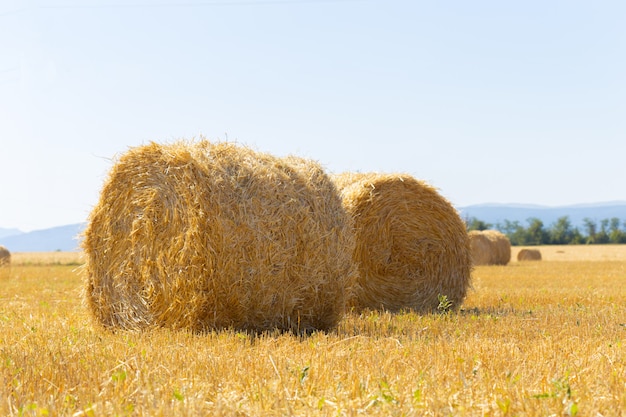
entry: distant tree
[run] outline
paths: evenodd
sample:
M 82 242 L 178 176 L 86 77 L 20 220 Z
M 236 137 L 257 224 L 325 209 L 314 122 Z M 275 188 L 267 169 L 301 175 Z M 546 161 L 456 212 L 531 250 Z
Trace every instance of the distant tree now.
M 586 243 L 591 244 L 596 243 L 597 231 L 597 224 L 592 219 L 588 218 L 584 218 L 583 221 L 586 233 Z
M 527 237 L 527 233 L 523 226 L 522 227 L 518 221 L 513 221 L 505 220 L 503 224 L 497 224 L 495 228 L 503 233 L 508 237 L 512 245 L 518 246 L 528 244 L 526 243 Z
M 586 242 L 586 238 L 583 235 L 578 228 L 574 228 L 572 234 L 571 240 L 567 243 L 570 244 L 582 244 Z
M 609 223 L 609 219 L 604 219 L 600 221 L 600 229 L 596 234 L 595 243 L 605 244 L 610 242 L 609 232 L 608 231 Z
M 480 220 L 475 217 L 471 217 L 467 219 L 466 220 L 467 231 L 477 230 L 481 231 L 490 229 L 492 226 L 492 224 L 484 222 L 485 221 Z
M 612 243 L 626 243 L 626 232 L 620 228 L 620 219 L 615 217 L 610 219 L 609 223 L 609 241 Z M 624 225 L 626 229 L 626 222 L 625 220 Z
M 572 242 L 574 235 L 574 231 L 568 216 L 564 216 L 559 218 L 552 225 L 549 230 L 550 238 L 550 242 L 554 244 L 568 244 Z
M 510 235 L 514 233 L 517 229 L 521 227 L 518 221 L 514 221 L 514 222 L 508 220 L 504 220 L 504 223 L 497 223 L 495 227 L 496 229 L 500 231 L 506 235 Z
M 546 244 L 550 242 L 550 238 L 549 234 L 543 227 L 543 223 L 540 219 L 536 218 L 530 218 L 526 221 L 530 224 L 526 232 L 526 245 L 537 245 Z
M 621 222 L 619 218 L 603 219 L 599 224 L 594 220 L 587 218 L 583 219 L 584 233 L 577 228 L 572 226 L 568 216 L 563 216 L 546 229 L 539 218 L 527 218 L 528 227 L 524 228 L 519 222 L 506 220 L 502 223 L 495 224 L 495 228 L 505 234 L 509 239 L 512 245 L 518 246 L 523 245 L 570 244 L 626 243 L 626 221 Z M 475 219 L 469 219 L 468 228 L 475 227 L 471 230 L 483 230 L 492 226 Z

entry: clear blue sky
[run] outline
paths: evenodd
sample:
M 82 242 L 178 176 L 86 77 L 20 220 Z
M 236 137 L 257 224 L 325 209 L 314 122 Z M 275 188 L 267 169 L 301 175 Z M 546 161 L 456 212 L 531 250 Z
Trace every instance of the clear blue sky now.
M 235 141 L 275 155 L 296 154 L 318 160 L 331 172 L 352 171 L 407 172 L 434 185 L 456 206 L 489 202 L 561 205 L 626 199 L 626 3 L 622 1 L 497 1 L 305 0 L 161 1 L 135 0 L 0 0 L 0 227 L 32 230 L 85 221 L 97 198 L 114 156 L 148 141 L 165 142 L 202 135 L 210 139 Z

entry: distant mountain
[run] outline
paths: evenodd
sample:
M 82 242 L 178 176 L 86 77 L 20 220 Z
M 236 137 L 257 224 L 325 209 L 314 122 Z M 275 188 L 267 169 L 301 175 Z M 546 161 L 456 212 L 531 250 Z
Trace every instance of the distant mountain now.
M 39 252 L 62 251 L 79 251 L 79 246 L 78 235 L 83 231 L 86 225 L 85 223 L 75 224 L 34 231 L 10 236 L 0 237 L 0 245 L 4 246 L 12 252 Z
M 5 228 L 0 228 L 0 238 L 4 238 L 4 237 L 16 235 L 24 233 L 18 229 L 13 228 L 9 229 Z
M 560 206 L 556 207 L 515 204 L 486 204 L 472 205 L 458 208 L 463 219 L 476 218 L 492 225 L 503 224 L 506 219 L 512 222 L 518 221 L 522 226 L 527 227 L 529 218 L 539 218 L 546 228 L 556 222 L 559 217 L 568 216 L 573 227 L 583 228 L 584 224 L 584 219 L 588 218 L 598 223 L 604 219 L 619 218 L 622 222 L 626 221 L 626 201 Z

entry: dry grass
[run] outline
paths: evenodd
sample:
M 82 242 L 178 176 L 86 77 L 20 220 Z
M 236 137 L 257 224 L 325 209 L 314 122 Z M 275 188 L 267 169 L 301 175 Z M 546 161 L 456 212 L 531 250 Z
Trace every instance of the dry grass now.
M 64 252 L 57 251 L 53 252 L 19 252 L 13 253 L 12 259 L 13 265 L 80 265 L 84 263 L 84 256 L 82 252 Z
M 544 261 L 475 268 L 473 286 L 460 313 L 418 315 L 411 313 L 392 314 L 375 312 L 346 317 L 335 331 L 302 337 L 289 334 L 267 334 L 256 337 L 233 331 L 212 332 L 201 334 L 163 329 L 140 333 L 102 331 L 91 325 L 88 313 L 79 300 L 81 278 L 73 265 L 14 265 L 12 278 L 0 282 L 0 415 L 123 416 L 195 415 L 238 416 L 310 415 L 331 416 L 356 415 L 463 416 L 543 415 L 620 416 L 626 408 L 626 260 L 575 260 L 553 261 L 547 253 Z M 602 246 L 612 258 L 626 248 Z

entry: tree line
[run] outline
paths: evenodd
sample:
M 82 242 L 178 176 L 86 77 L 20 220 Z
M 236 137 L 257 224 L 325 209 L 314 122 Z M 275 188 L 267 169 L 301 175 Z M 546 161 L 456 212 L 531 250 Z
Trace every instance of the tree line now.
M 498 230 L 508 237 L 512 245 L 520 246 L 535 245 L 564 244 L 593 244 L 626 243 L 626 220 L 622 222 L 619 218 L 603 219 L 599 223 L 589 218 L 583 219 L 583 225 L 582 229 L 573 226 L 568 216 L 562 216 L 550 225 L 546 227 L 540 219 L 534 217 L 527 219 L 527 228 L 518 221 L 512 221 L 506 220 L 502 223 L 493 224 L 487 223 L 474 217 L 465 219 L 468 231 L 494 229 Z

